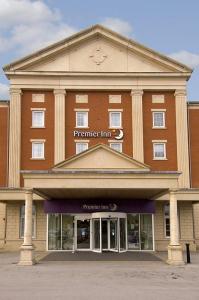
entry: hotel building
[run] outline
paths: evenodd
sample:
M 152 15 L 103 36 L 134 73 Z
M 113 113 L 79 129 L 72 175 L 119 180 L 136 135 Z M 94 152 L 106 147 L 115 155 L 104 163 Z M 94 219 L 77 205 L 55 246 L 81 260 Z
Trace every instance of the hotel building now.
M 187 103 L 186 88 L 192 70 L 186 66 L 99 25 L 96 25 L 30 55 L 6 65 L 3 70 L 10 81 L 10 101 L 0 101 L 0 247 L 5 250 L 20 250 L 20 265 L 33 265 L 35 250 L 44 251 L 111 251 L 120 253 L 127 251 L 168 251 L 168 263 L 176 265 L 183 264 L 183 253 L 185 243 L 189 243 L 192 251 L 196 251 L 199 244 L 199 209 L 197 203 L 199 199 L 199 136 L 197 130 L 199 115 L 199 102 Z

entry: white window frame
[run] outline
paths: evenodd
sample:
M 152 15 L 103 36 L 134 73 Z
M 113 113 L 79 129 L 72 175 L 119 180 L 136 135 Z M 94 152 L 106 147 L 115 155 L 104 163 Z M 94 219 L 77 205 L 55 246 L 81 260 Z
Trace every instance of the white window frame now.
M 114 110 L 116 111 L 109 111 L 109 128 L 122 128 L 122 111 L 118 111 Z M 119 114 L 120 118 L 118 119 L 120 120 L 119 123 L 121 123 L 117 126 L 118 125 L 113 125 L 112 122 L 112 114 Z
M 88 111 L 81 110 L 77 110 L 79 111 L 76 111 L 76 128 L 88 128 Z M 86 116 L 86 122 L 83 126 L 79 125 L 78 124 L 78 114 L 81 114 L 79 113 L 87 115 Z
M 76 144 L 76 154 L 79 154 L 87 150 L 88 150 L 88 142 L 86 141 L 77 141 Z M 86 146 L 86 149 L 82 151 L 78 151 L 78 147 L 81 143 L 82 144 Z
M 21 205 L 20 204 L 19 219 L 19 237 L 20 239 L 24 238 L 24 233 L 25 217 L 25 204 Z M 36 205 L 33 204 L 32 215 L 32 238 L 36 239 Z M 22 211 L 23 209 L 24 213 L 22 215 Z
M 167 160 L 166 153 L 166 141 L 155 141 L 157 142 L 153 142 L 153 160 Z M 155 146 L 158 145 L 163 145 L 164 149 L 164 156 L 162 157 L 155 156 Z
M 152 112 L 153 122 L 153 128 L 161 128 L 159 129 L 165 128 L 165 112 L 163 111 L 154 111 Z M 163 125 L 157 126 L 159 125 L 155 125 L 155 114 L 158 114 L 156 113 L 162 114 L 163 117 L 162 121 L 163 119 Z
M 122 152 L 122 143 L 120 142 L 110 142 L 109 144 L 110 148 L 111 148 L 116 151 L 121 152 Z M 116 144 L 120 146 L 120 150 L 117 150 L 112 147 L 112 146 Z
M 31 159 L 36 160 L 41 160 L 45 159 L 45 154 L 44 156 L 45 152 L 45 140 L 31 140 L 32 146 L 32 155 Z M 42 152 L 42 156 L 38 157 L 39 156 L 33 156 L 34 152 L 33 149 L 35 144 L 42 144 L 43 146 Z
M 45 126 L 45 110 L 39 109 L 32 109 L 32 128 L 44 128 Z M 34 124 L 34 113 L 38 113 L 38 112 L 43 114 L 43 116 L 42 125 L 40 126 L 36 124 Z

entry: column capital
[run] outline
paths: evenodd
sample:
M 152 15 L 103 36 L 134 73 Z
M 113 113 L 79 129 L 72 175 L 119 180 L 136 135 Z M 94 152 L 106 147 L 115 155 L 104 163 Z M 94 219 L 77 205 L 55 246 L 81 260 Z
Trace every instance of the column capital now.
M 66 90 L 64 89 L 54 89 L 54 91 L 53 91 L 55 95 L 59 94 L 64 95 L 66 94 Z
M 33 190 L 31 189 L 27 189 L 26 191 L 25 189 L 25 194 L 33 194 Z
M 17 88 L 10 88 L 9 90 L 10 94 L 17 94 L 22 95 L 23 94 L 21 89 Z
M 187 94 L 187 93 L 186 89 L 179 89 L 175 90 L 175 94 L 174 92 L 175 97 L 178 96 L 186 96 Z
M 131 96 L 138 95 L 138 96 L 142 96 L 144 92 L 143 91 L 142 89 L 132 89 L 131 92 Z

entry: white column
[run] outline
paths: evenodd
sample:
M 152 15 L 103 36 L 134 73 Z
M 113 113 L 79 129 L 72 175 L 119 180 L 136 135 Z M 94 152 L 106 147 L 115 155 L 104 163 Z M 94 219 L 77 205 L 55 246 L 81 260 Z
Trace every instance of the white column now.
M 65 98 L 66 92 L 67 91 L 59 89 L 61 90 L 54 90 L 55 100 L 55 136 L 54 155 L 54 163 L 56 164 L 64 160 L 65 160 Z
M 184 90 L 176 90 L 175 94 L 176 110 L 176 127 L 177 149 L 177 155 L 178 171 L 182 172 L 182 173 L 179 178 L 179 187 L 182 188 L 188 188 L 190 187 L 189 168 L 189 161 L 188 140 L 188 135 L 187 114 L 187 108 L 186 95 L 186 91 Z
M 179 241 L 179 232 L 178 215 L 177 204 L 177 200 L 175 192 L 170 192 L 170 243 L 168 247 L 168 263 L 174 265 L 180 265 L 184 264 L 182 248 Z
M 143 90 L 133 90 L 131 91 L 132 101 L 132 120 L 133 148 L 133 158 L 141 162 L 144 162 L 144 155 L 143 136 L 143 115 L 142 100 Z
M 26 191 L 25 196 L 25 218 L 24 237 L 24 241 L 22 246 L 21 247 L 20 260 L 19 265 L 29 266 L 34 264 L 35 263 L 33 253 L 34 247 L 33 249 L 32 238 L 32 211 L 33 195 L 32 191 Z
M 22 93 L 20 89 L 15 89 L 11 88 L 10 91 L 10 118 L 9 139 L 9 179 L 8 181 L 9 187 L 20 187 L 20 172 L 21 140 L 21 97 Z

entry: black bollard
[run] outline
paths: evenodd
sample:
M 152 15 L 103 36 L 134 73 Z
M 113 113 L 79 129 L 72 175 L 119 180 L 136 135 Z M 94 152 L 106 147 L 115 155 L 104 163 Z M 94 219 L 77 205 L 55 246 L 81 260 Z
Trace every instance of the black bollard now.
M 190 244 L 188 243 L 186 243 L 186 250 L 187 260 L 187 264 L 190 263 L 191 263 L 190 256 L 190 249 L 189 248 Z

